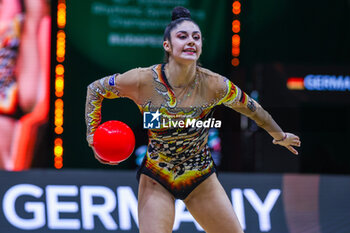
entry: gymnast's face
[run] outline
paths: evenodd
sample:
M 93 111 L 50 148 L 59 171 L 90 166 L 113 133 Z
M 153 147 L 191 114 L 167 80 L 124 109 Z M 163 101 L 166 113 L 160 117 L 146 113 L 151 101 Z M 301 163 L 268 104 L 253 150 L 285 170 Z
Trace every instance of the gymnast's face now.
M 194 23 L 190 21 L 183 21 L 176 27 L 170 32 L 171 42 L 167 40 L 163 42 L 164 49 L 170 54 L 170 58 L 172 58 L 176 61 L 180 63 L 191 63 L 196 62 L 199 58 L 201 54 L 202 50 L 202 36 L 199 27 Z

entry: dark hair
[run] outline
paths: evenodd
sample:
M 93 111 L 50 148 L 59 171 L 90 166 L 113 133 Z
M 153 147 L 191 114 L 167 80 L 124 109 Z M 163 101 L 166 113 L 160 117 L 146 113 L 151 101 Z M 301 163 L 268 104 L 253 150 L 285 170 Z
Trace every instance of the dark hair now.
M 169 40 L 170 43 L 171 41 L 171 32 L 176 26 L 184 21 L 188 21 L 192 22 L 198 26 L 198 25 L 195 21 L 191 19 L 191 15 L 190 11 L 187 8 L 179 6 L 177 7 L 175 7 L 172 11 L 172 20 L 167 26 L 165 29 L 163 39 L 163 41 Z M 168 62 L 169 60 L 169 54 L 166 50 L 165 52 L 165 59 L 164 57 L 165 62 Z

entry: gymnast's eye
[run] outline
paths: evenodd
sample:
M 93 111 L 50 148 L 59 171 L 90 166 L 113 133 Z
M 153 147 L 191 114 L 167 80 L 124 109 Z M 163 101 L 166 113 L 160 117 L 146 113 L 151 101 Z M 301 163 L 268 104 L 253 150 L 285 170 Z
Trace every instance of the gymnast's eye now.
M 177 37 L 180 39 L 186 39 L 187 37 L 187 35 L 183 34 L 179 34 Z
M 201 38 L 199 34 L 195 34 L 194 36 L 193 34 L 193 39 L 196 40 L 200 40 L 200 38 Z

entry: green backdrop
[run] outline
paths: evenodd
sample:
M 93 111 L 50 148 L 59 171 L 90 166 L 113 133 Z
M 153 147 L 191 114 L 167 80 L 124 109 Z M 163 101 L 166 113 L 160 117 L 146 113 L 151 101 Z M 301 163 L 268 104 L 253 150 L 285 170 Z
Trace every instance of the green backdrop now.
M 122 73 L 132 68 L 139 67 L 146 67 L 163 62 L 164 52 L 162 46 L 162 39 L 165 27 L 171 21 L 171 12 L 174 7 L 179 5 L 189 8 L 193 18 L 201 28 L 204 40 L 201 61 L 203 66 L 225 75 L 230 71 L 230 65 L 231 11 L 230 7 L 231 1 L 193 0 L 86 0 L 82 1 L 70 0 L 67 4 L 67 24 L 66 28 L 67 38 L 66 59 L 64 63 L 66 68 L 65 74 L 64 111 L 64 167 L 106 167 L 98 163 L 93 157 L 92 153 L 85 140 L 86 129 L 84 115 L 86 91 L 86 87 L 95 80 L 114 73 Z M 146 144 L 146 131 L 142 129 L 142 118 L 136 105 L 128 99 L 108 100 L 103 101 L 102 116 L 102 122 L 109 120 L 120 120 L 128 124 L 134 131 L 136 135 L 136 146 Z M 129 159 L 115 169 L 135 167 L 134 159 Z

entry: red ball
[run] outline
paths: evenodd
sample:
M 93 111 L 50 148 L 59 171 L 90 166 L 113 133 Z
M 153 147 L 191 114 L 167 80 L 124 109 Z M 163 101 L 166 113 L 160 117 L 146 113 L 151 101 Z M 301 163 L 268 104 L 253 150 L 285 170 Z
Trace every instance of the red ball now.
M 135 137 L 133 132 L 131 128 L 126 124 L 122 122 L 113 120 L 114 121 L 108 121 L 100 125 L 96 130 L 94 134 L 93 140 L 93 144 L 95 151 L 99 157 L 103 160 L 113 163 L 118 163 L 123 161 L 127 159 L 132 153 L 134 149 L 135 145 Z

